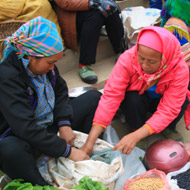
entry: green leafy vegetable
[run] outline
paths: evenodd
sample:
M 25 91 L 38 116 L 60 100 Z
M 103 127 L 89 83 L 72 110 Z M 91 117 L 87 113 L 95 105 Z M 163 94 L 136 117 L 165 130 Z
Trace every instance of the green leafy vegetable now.
M 109 190 L 109 188 L 105 186 L 102 182 L 94 181 L 90 178 L 87 176 L 85 176 L 79 180 L 79 185 L 71 188 L 71 189 L 82 190 Z
M 57 188 L 50 186 L 42 186 L 36 185 L 34 186 L 30 183 L 21 183 L 25 180 L 21 179 L 16 179 L 6 185 L 4 188 L 4 190 L 57 190 Z

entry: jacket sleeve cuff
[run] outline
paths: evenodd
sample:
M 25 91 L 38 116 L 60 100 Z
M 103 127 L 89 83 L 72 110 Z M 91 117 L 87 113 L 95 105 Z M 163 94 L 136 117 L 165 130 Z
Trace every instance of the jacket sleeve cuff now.
M 106 126 L 105 125 L 94 122 L 93 121 L 93 126 L 96 125 L 98 125 L 104 128 L 105 130 L 106 128 Z
M 156 132 L 151 128 L 151 126 L 147 124 L 146 124 L 142 125 L 147 128 L 149 131 L 150 136 L 152 134 Z
M 59 120 L 58 125 L 59 128 L 63 126 L 71 126 L 71 122 L 69 121 L 60 121 Z
M 65 151 L 65 152 L 62 156 L 66 158 L 68 158 L 71 152 L 71 147 L 68 143 Z

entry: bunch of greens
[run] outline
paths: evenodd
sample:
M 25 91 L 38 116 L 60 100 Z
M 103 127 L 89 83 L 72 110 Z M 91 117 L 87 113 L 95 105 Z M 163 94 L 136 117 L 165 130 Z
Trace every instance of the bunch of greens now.
M 79 180 L 79 185 L 74 187 L 72 187 L 72 189 L 81 190 L 109 190 L 109 188 L 105 186 L 102 182 L 94 181 L 90 178 L 87 176 L 85 176 Z
M 21 179 L 16 179 L 6 185 L 4 188 L 4 190 L 57 190 L 57 188 L 50 186 L 42 186 L 36 185 L 34 186 L 30 183 L 21 183 L 25 180 Z

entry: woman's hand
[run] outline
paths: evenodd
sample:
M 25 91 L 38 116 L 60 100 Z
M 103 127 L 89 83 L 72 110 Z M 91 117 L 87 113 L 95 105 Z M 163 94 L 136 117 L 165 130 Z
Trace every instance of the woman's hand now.
M 118 151 L 122 151 L 123 154 L 130 154 L 130 153 L 138 142 L 142 139 L 150 135 L 150 133 L 148 129 L 144 126 L 143 126 L 137 130 L 136 131 L 129 134 L 125 136 L 117 143 L 113 149 L 114 150 Z
M 87 153 L 79 149 L 72 147 L 71 149 L 71 153 L 69 157 L 68 158 L 74 161 L 75 161 L 89 160 L 90 159 Z
M 99 136 L 102 132 L 103 131 L 103 127 L 102 127 L 98 125 L 93 125 L 87 139 L 85 143 L 82 147 L 81 150 L 85 151 L 90 157 L 93 151 L 93 147 L 95 143 L 95 142 Z
M 91 156 L 93 152 L 93 145 L 95 144 L 91 144 L 86 142 L 80 149 L 87 153 L 90 157 Z
M 130 154 L 130 153 L 133 149 L 137 143 L 140 139 L 138 138 L 134 132 L 132 133 L 131 133 L 125 136 L 117 143 L 113 149 L 113 150 L 118 151 L 122 151 L 123 154 Z
M 67 126 L 64 126 L 59 128 L 59 133 L 60 135 L 59 136 L 67 141 L 66 142 L 66 143 L 72 145 L 70 146 L 74 146 L 74 141 L 76 137 L 76 135 L 73 131 L 71 127 Z

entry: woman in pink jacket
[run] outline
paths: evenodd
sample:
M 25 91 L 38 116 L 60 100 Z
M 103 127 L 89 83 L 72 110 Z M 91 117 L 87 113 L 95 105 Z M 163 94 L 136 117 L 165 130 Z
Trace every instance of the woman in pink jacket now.
M 176 37 L 170 32 L 163 28 L 155 26 L 150 26 L 141 30 L 138 36 L 137 45 L 126 51 L 120 56 L 105 86 L 104 91 L 95 114 L 91 131 L 87 140 L 83 148 L 88 154 L 92 153 L 94 143 L 100 134 L 110 123 L 119 107 L 123 110 L 126 117 L 126 120 L 134 130 L 121 139 L 114 148 L 114 150 L 119 150 L 128 155 L 137 143 L 144 138 L 154 133 L 159 133 L 167 127 L 174 131 L 176 124 L 185 112 L 186 125 L 188 126 L 190 117 L 186 115 L 190 113 L 190 107 L 187 107 L 189 103 L 188 94 L 189 73 L 188 68 L 180 49 L 180 45 Z M 151 112 L 153 113 L 151 117 L 147 118 L 147 112 Z

